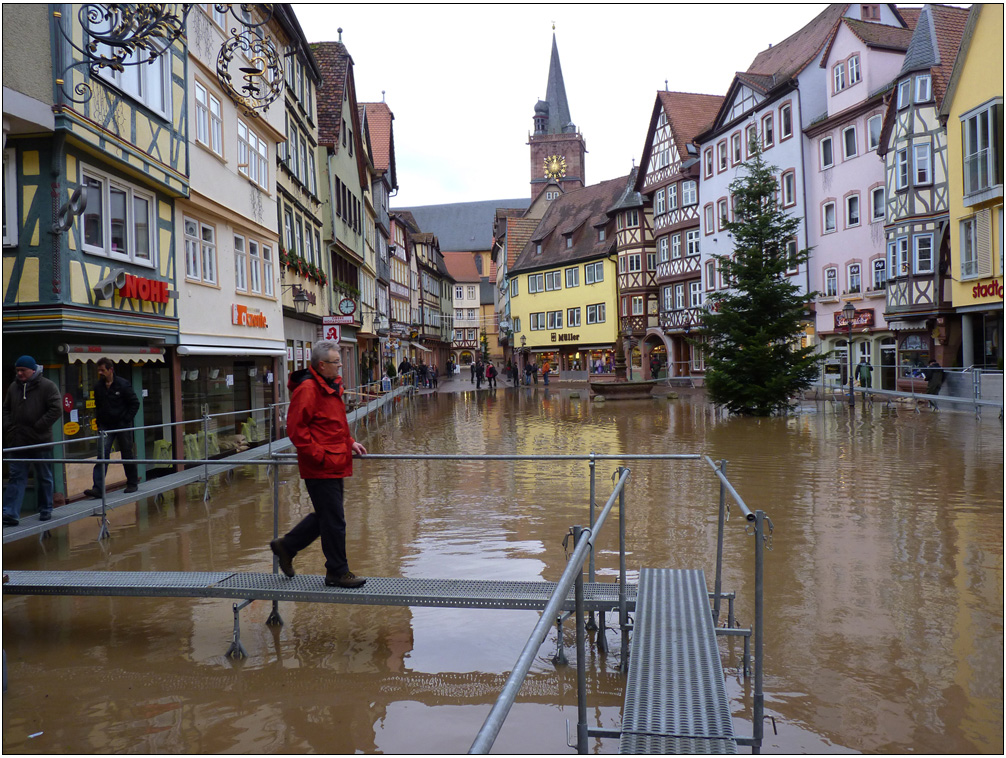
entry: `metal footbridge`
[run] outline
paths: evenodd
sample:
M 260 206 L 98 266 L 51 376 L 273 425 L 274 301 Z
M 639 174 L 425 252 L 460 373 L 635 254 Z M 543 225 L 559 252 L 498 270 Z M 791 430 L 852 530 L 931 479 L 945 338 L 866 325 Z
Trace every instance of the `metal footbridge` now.
M 759 753 L 763 738 L 764 704 L 762 681 L 763 551 L 770 542 L 772 523 L 762 511 L 750 511 L 725 476 L 725 464 L 700 455 L 483 455 L 369 455 L 372 460 L 462 459 L 509 460 L 587 460 L 590 467 L 590 525 L 570 528 L 573 547 L 559 582 L 369 577 L 363 588 L 349 589 L 325 586 L 323 576 L 298 575 L 291 579 L 279 574 L 275 557 L 272 573 L 200 572 L 15 571 L 4 572 L 4 595 L 126 596 L 234 599 L 234 632 L 228 656 L 245 657 L 240 641 L 240 611 L 255 600 L 273 602 L 268 624 L 281 624 L 278 602 L 309 602 L 400 606 L 539 610 L 539 619 L 468 752 L 488 754 L 553 625 L 558 626 L 556 663 L 564 663 L 562 624 L 572 618 L 576 632 L 577 721 L 569 746 L 586 755 L 592 738 L 618 739 L 618 753 L 736 753 L 739 744 Z M 625 517 L 625 487 L 631 471 L 622 465 L 615 471 L 613 493 L 595 515 L 595 468 L 597 461 L 633 459 L 706 462 L 721 483 L 714 584 L 710 590 L 702 569 L 641 568 L 638 586 L 626 582 Z M 605 614 L 617 615 L 621 641 L 621 669 L 626 676 L 622 723 L 618 729 L 590 728 L 587 717 L 586 632 L 597 629 L 595 644 L 606 653 Z M 740 506 L 747 534 L 754 537 L 754 624 L 743 629 L 734 621 L 733 594 L 721 591 L 723 536 L 728 513 L 727 496 Z M 753 661 L 751 736 L 735 736 L 720 656 L 719 635 L 744 638 L 743 672 L 746 677 Z M 594 577 L 594 541 L 618 502 L 619 564 L 618 582 L 595 582 Z M 275 499 L 274 534 L 278 532 L 278 466 L 293 464 L 295 456 L 275 451 L 269 459 L 248 463 L 272 466 Z M 720 626 L 721 600 L 729 602 L 724 626 Z

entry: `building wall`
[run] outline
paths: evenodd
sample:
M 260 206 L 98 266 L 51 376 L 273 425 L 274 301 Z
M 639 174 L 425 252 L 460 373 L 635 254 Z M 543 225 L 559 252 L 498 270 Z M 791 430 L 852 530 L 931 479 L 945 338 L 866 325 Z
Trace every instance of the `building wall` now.
M 50 47 L 50 20 L 48 4 L 4 3 L 2 11 L 3 26 L 2 39 L 3 86 L 45 103 L 53 103 L 53 82 L 52 59 L 48 54 Z

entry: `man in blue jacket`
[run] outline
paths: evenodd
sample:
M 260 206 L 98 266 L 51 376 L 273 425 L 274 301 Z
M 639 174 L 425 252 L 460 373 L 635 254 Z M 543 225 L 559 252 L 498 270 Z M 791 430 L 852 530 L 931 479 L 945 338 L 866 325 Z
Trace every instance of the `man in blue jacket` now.
M 136 464 L 125 461 L 134 459 L 132 431 L 128 430 L 139 408 L 139 401 L 130 383 L 124 378 L 115 376 L 114 364 L 108 357 L 102 357 L 97 362 L 99 380 L 93 388 L 98 429 L 106 432 L 104 449 L 100 451 L 100 457 L 107 460 L 111 453 L 114 442 L 118 444 L 127 480 L 126 493 L 136 492 L 138 488 L 138 472 Z M 93 487 L 83 492 L 90 497 L 100 498 L 108 464 L 98 463 L 93 470 Z

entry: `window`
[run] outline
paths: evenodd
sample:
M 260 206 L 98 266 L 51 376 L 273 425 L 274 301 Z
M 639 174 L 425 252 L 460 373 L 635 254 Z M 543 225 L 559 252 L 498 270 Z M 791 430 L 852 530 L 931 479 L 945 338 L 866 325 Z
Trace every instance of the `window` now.
M 854 227 L 860 225 L 860 198 L 858 194 L 848 196 L 845 200 L 846 210 L 846 227 Z
M 834 267 L 830 267 L 825 270 L 825 297 L 837 297 L 838 293 L 837 278 L 838 280 L 838 269 Z
M 5 247 L 17 245 L 18 229 L 16 165 L 16 152 L 12 147 L 3 150 L 3 246 Z
M 136 264 L 155 267 L 156 233 L 156 198 L 149 193 L 88 168 L 83 171 L 83 183 L 87 189 L 87 200 L 83 215 L 83 249 L 86 253 L 128 261 Z
M 743 157 L 742 154 L 742 138 L 740 132 L 732 134 L 731 139 L 731 165 L 736 165 L 741 163 Z
M 848 61 L 847 67 L 848 77 L 848 82 L 849 86 L 856 84 L 861 80 L 860 67 L 860 63 L 858 55 L 853 55 Z
M 573 267 L 565 269 L 565 284 L 566 288 L 578 287 L 579 283 L 579 267 Z
M 900 109 L 907 107 L 910 103 L 911 85 L 911 79 L 906 79 L 898 83 L 898 91 L 897 108 Z
M 783 207 L 793 206 L 796 202 L 795 183 L 795 171 L 790 170 L 783 173 L 782 178 L 782 203 Z
M 897 240 L 897 270 L 900 274 L 904 275 L 908 273 L 908 237 L 902 237 Z
M 187 217 L 183 219 L 186 260 L 186 278 L 210 284 L 216 284 L 216 258 L 215 227 Z
M 529 294 L 535 294 L 544 291 L 544 274 L 530 274 L 528 277 L 528 290 Z
M 473 285 L 468 285 L 466 289 L 467 289 L 467 299 L 472 300 L 476 299 L 476 287 Z
M 677 184 L 673 184 L 667 187 L 667 210 L 676 210 L 678 206 L 677 193 Z
M 514 323 L 514 330 L 517 334 L 521 332 L 521 324 L 520 317 L 515 317 L 513 321 Z
M 834 161 L 832 139 L 831 137 L 824 137 L 820 143 L 820 154 L 821 168 L 825 169 L 833 167 Z
M 965 196 L 986 190 L 997 184 L 1002 184 L 1001 167 L 1001 136 L 1003 129 L 1003 107 L 1001 102 L 984 106 L 982 111 L 962 117 L 962 144 Z M 998 143 L 994 140 L 993 135 L 1000 135 Z
M 464 288 L 461 284 L 455 287 L 455 299 L 464 299 Z
M 660 263 L 666 263 L 669 259 L 669 236 L 664 236 L 658 239 L 657 245 Z M 678 239 L 678 244 L 677 257 L 680 257 L 680 239 Z
M 682 205 L 686 207 L 696 205 L 697 203 L 697 182 L 694 180 L 687 180 L 682 183 Z
M 836 93 L 841 91 L 846 87 L 845 70 L 845 62 L 840 62 L 833 67 L 833 92 Z
M 828 233 L 836 231 L 836 210 L 834 202 L 827 202 L 822 207 L 822 233 Z
M 770 112 L 762 118 L 762 124 L 763 146 L 766 149 L 774 145 L 774 125 L 773 116 Z
M 886 279 L 886 264 L 883 258 L 878 258 L 873 260 L 872 269 L 872 289 L 876 291 L 884 288 Z
M 576 307 L 567 309 L 567 327 L 580 327 L 580 307 Z
M 721 172 L 727 169 L 727 146 L 726 139 L 717 144 L 717 153 L 718 171 Z
M 252 293 L 261 294 L 262 290 L 261 272 L 262 262 L 259 243 L 254 240 L 248 240 L 249 270 L 249 284 Z
M 263 293 L 270 297 L 274 295 L 274 272 L 273 265 L 272 247 L 267 245 L 262 245 L 262 266 L 263 288 Z
M 586 306 L 587 314 L 587 324 L 589 324 L 605 323 L 605 306 L 604 302 L 599 304 L 591 305 Z
M 799 273 L 799 251 L 796 237 L 787 240 L 785 249 L 786 261 L 786 273 L 791 275 Z
M 561 272 L 557 270 L 558 271 L 548 272 L 544 274 L 545 291 L 556 291 L 562 289 Z
M 674 307 L 677 311 L 683 309 L 685 305 L 685 286 L 683 283 L 674 284 Z
M 716 276 L 715 261 L 710 260 L 705 263 L 705 282 L 707 291 L 713 291 L 716 287 Z
M 715 232 L 714 210 L 713 205 L 710 203 L 704 206 L 704 220 L 705 234 L 710 235 Z
M 698 229 L 686 231 L 686 254 L 689 256 L 699 255 L 700 251 L 700 234 Z
M 662 238 L 661 252 L 662 260 L 667 260 L 663 257 L 667 252 L 667 240 L 670 239 L 671 257 L 678 260 L 681 256 L 681 238 L 680 234 L 675 234 L 669 238 L 667 237 Z
M 573 235 L 569 234 L 564 235 L 565 245 L 566 249 L 572 248 L 573 244 L 572 236 Z
M 662 289 L 663 301 L 663 310 L 668 311 L 673 310 L 673 302 L 672 298 L 673 290 L 671 286 L 667 286 Z
M 896 188 L 899 190 L 907 189 L 909 184 L 909 171 L 908 152 L 907 148 L 902 148 L 897 151 L 895 156 L 896 170 Z
M 633 316 L 644 315 L 643 296 L 633 296 L 631 299 L 631 312 Z
M 169 80 L 171 56 L 169 52 L 156 58 L 150 63 L 147 52 L 136 50 L 124 59 L 122 68 L 118 72 L 111 67 L 100 68 L 98 75 L 135 100 L 149 108 L 165 119 L 171 119 L 170 78 Z M 97 43 L 96 48 L 98 54 L 110 59 L 115 57 L 108 45 Z
M 298 255 L 304 255 L 303 236 L 303 227 L 301 218 L 297 216 L 295 224 L 296 251 Z
M 604 227 L 600 227 L 598 230 L 598 242 L 603 242 L 606 238 L 606 231 Z
M 533 331 L 546 330 L 546 317 L 545 312 L 534 312 L 529 314 L 530 324 L 530 330 Z
M 665 191 L 662 187 L 655 192 L 654 209 L 655 214 L 660 215 L 665 213 Z
M 624 259 L 627 263 L 627 271 L 630 273 L 636 273 L 642 271 L 641 255 L 637 253 L 625 255 Z
M 878 114 L 870 117 L 867 122 L 868 134 L 868 149 L 872 151 L 877 149 L 880 143 L 881 132 L 883 120 L 883 116 Z
M 921 75 L 915 77 L 915 103 L 923 103 L 932 99 L 931 82 L 931 76 L 927 74 Z
M 584 265 L 585 277 L 585 284 L 589 285 L 590 284 L 600 283 L 604 281 L 604 272 L 603 261 L 598 261 L 598 262 L 586 264 Z
M 689 306 L 692 308 L 697 308 L 702 306 L 702 297 L 701 282 L 697 280 L 689 283 Z
M 746 154 L 750 158 L 754 146 L 757 142 L 757 129 L 755 124 L 749 124 L 745 130 Z
M 726 198 L 722 198 L 717 201 L 717 211 L 718 227 L 721 231 L 729 222 L 729 206 Z
M 309 263 L 316 263 L 315 254 L 309 222 L 305 226 L 305 235 L 304 239 L 305 247 L 305 252 L 304 256 L 306 261 Z
M 234 240 L 235 283 L 235 289 L 242 292 L 247 290 L 247 258 L 245 250 L 245 238 L 235 235 Z
M 960 221 L 961 272 L 961 278 L 972 278 L 979 275 L 978 259 L 976 239 L 976 216 Z
M 857 263 L 848 264 L 847 272 L 848 293 L 860 293 L 862 288 L 861 264 Z
M 851 126 L 843 130 L 843 157 L 847 160 L 857 155 L 857 138 L 855 126 Z
M 535 249 L 535 254 L 537 255 L 541 255 L 542 251 L 542 243 L 537 241 Z
M 238 124 L 238 172 L 245 176 L 254 183 L 266 189 L 269 183 L 268 166 L 268 144 L 239 119 Z
M 713 176 L 714 170 L 713 150 L 711 147 L 704 150 L 704 174 L 706 178 Z
M 220 100 L 210 93 L 200 82 L 196 81 L 195 87 L 196 140 L 218 155 L 223 155 L 221 105 Z
M 651 272 L 655 271 L 657 266 L 656 253 L 648 252 L 647 255 L 647 270 Z
M 931 150 L 931 146 L 928 143 L 924 144 L 917 144 L 913 146 L 914 158 L 914 177 L 916 185 L 924 185 L 932 183 Z
M 519 295 L 518 280 L 517 276 L 510 279 L 510 297 L 515 297 Z
M 560 309 L 559 311 L 551 311 L 547 312 L 547 330 L 562 329 L 562 319 L 563 313 Z
M 780 139 L 783 140 L 787 139 L 792 136 L 792 107 L 789 103 L 782 105 L 779 112 L 780 116 Z
M 875 222 L 884 220 L 885 216 L 885 187 L 878 187 L 871 190 L 871 221 Z
M 914 238 L 914 261 L 916 274 L 933 273 L 933 235 L 919 235 Z
M 862 14 L 862 20 L 867 21 L 880 21 L 880 4 L 861 4 Z

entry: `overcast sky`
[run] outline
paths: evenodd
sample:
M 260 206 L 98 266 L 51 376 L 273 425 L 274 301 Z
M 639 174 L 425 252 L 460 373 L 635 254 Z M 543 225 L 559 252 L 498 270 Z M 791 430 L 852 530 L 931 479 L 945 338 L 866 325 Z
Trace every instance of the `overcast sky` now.
M 824 4 L 531 5 L 418 5 L 294 4 L 295 11 L 310 42 L 342 38 L 353 60 L 359 102 L 385 99 L 393 113 L 399 191 L 391 207 L 530 197 L 530 162 L 527 142 L 536 101 L 545 98 L 553 21 L 571 116 L 587 142 L 586 181 L 591 184 L 627 174 L 640 157 L 657 89 L 669 90 L 724 95 L 735 71 L 746 70 L 757 53 L 798 30 L 822 10 Z

